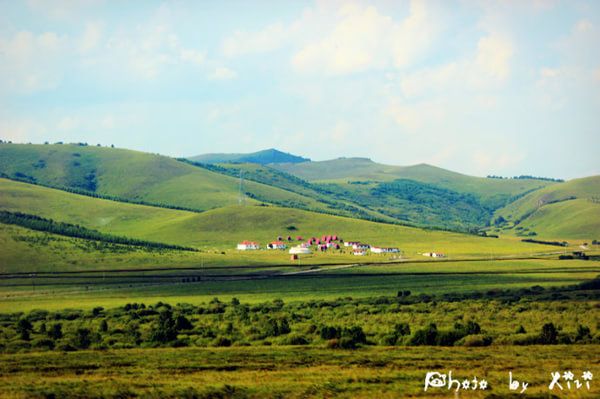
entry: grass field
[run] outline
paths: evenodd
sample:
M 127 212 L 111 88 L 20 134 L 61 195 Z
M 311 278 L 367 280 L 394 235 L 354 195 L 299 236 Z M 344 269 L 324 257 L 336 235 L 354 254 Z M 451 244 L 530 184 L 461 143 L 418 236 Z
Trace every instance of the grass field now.
M 255 398 L 374 398 L 427 397 L 444 398 L 454 396 L 446 388 L 423 390 L 425 374 L 431 371 L 446 373 L 452 369 L 454 378 L 485 379 L 489 382 L 489 390 L 465 392 L 458 397 L 473 398 L 491 398 L 490 393 L 509 398 L 509 371 L 513 373 L 513 378 L 528 382 L 527 395 L 513 396 L 528 398 L 528 394 L 549 395 L 550 372 L 572 370 L 578 377 L 588 369 L 597 375 L 599 346 L 561 346 L 462 348 L 421 347 L 417 348 L 368 348 L 355 351 L 337 351 L 315 348 L 276 348 L 149 349 L 98 351 L 86 351 L 67 354 L 55 353 L 0 355 L 0 396 L 6 398 L 69 397 L 104 398 L 108 397 Z M 593 380 L 590 390 L 582 389 L 564 395 L 555 391 L 561 398 L 597 398 L 600 394 L 600 384 Z
M 66 145 L 42 145 L 0 144 L 0 172 L 12 177 L 31 180 L 46 185 L 82 189 L 104 195 L 114 196 L 131 200 L 170 205 L 202 210 L 237 204 L 239 197 L 239 183 L 238 179 L 186 164 L 169 157 L 129 150 L 89 146 Z M 324 210 L 329 208 L 314 199 L 263 184 L 247 181 L 244 185 L 243 190 L 259 197 L 278 202 L 296 203 L 303 207 Z M 247 203 L 257 203 L 248 197 Z
M 500 198 L 508 198 L 530 190 L 538 189 L 554 183 L 537 180 L 492 179 L 469 176 L 425 164 L 410 166 L 395 166 L 379 164 L 365 158 L 341 158 L 328 161 L 304 163 L 272 165 L 278 169 L 310 181 L 339 183 L 343 184 L 349 181 L 388 181 L 398 179 L 409 179 L 425 183 L 435 184 L 441 187 L 459 192 L 470 193 L 482 199 L 484 203 L 495 203 Z
M 108 233 L 163 242 L 204 248 L 227 249 L 234 248 L 236 243 L 246 239 L 258 241 L 264 245 L 280 236 L 320 237 L 324 234 L 335 234 L 347 240 L 359 240 L 375 245 L 400 247 L 410 257 L 422 252 L 438 251 L 446 253 L 450 256 L 528 253 L 536 252 L 553 251 L 553 247 L 523 243 L 514 238 L 506 239 L 483 238 L 471 235 L 376 223 L 303 211 L 288 208 L 253 206 L 232 206 L 200 213 L 173 210 L 98 199 L 4 179 L 0 179 L 0 189 L 3 195 L 1 205 L 4 210 L 30 213 L 64 222 L 76 224 Z
M 51 275 L 38 272 L 36 276 L 16 276 L 0 279 L 0 312 L 41 308 L 57 309 L 70 307 L 119 306 L 131 301 L 152 303 L 158 301 L 198 303 L 208 301 L 216 296 L 224 300 L 234 297 L 253 303 L 280 298 L 290 301 L 346 297 L 365 298 L 377 296 L 393 296 L 400 290 L 409 290 L 415 294 L 440 294 L 452 292 L 469 292 L 499 289 L 528 288 L 533 286 L 554 287 L 576 284 L 600 276 L 600 262 L 595 261 L 541 259 L 533 260 L 470 261 L 422 263 L 344 267 L 332 266 L 313 267 L 283 266 L 273 268 L 256 266 L 245 269 L 236 269 L 229 266 L 211 268 L 207 265 L 190 269 L 177 269 L 111 272 Z M 130 264 L 129 269 L 140 265 Z M 183 263 L 174 266 L 186 267 Z
M 591 241 L 595 239 L 600 239 L 600 205 L 598 201 L 600 194 L 600 175 L 584 178 L 576 179 L 563 183 L 553 185 L 531 193 L 495 212 L 494 219 L 501 217 L 505 219 L 506 223 L 500 225 L 502 233 L 513 234 L 526 234 L 533 231 L 540 237 L 550 239 L 585 239 Z

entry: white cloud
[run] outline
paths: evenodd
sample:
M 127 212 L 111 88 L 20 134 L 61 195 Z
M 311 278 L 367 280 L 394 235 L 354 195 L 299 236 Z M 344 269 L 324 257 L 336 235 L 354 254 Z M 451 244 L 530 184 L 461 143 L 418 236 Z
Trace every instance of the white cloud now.
M 499 35 L 492 34 L 479 39 L 477 54 L 475 61 L 475 65 L 479 74 L 477 78 L 482 80 L 478 83 L 485 84 L 485 81 L 503 81 L 510 75 L 510 62 L 514 52 L 512 42 L 506 37 Z
M 17 32 L 12 38 L 5 39 L 0 37 L 0 81 L 5 89 L 24 93 L 55 88 L 64 73 L 61 67 L 61 59 L 67 48 L 66 38 L 59 36 L 53 32 L 46 32 L 36 35 L 28 31 Z
M 480 149 L 474 152 L 472 156 L 472 162 L 475 169 L 482 175 L 513 168 L 519 165 L 525 158 L 525 153 L 517 149 L 505 150 L 500 150 L 496 147 L 494 150 L 488 149 Z
M 6 115 L 0 118 L 0 139 L 8 141 L 12 141 L 16 143 L 20 143 L 32 141 L 41 141 L 43 137 L 47 132 L 47 127 L 42 123 L 28 119 L 17 119 L 11 118 Z
M 331 17 L 333 27 L 326 32 L 324 36 L 306 43 L 292 56 L 292 65 L 297 71 L 310 73 L 321 72 L 334 75 L 355 73 L 371 69 L 383 69 L 395 67 L 404 67 L 411 64 L 428 49 L 435 34 L 437 25 L 431 16 L 424 2 L 412 1 L 409 16 L 401 22 L 394 21 L 391 17 L 381 14 L 375 6 L 362 6 L 353 4 L 341 6 Z M 306 30 L 311 24 L 304 20 L 305 27 L 299 30 Z
M 477 46 L 477 52 L 435 67 L 418 70 L 409 74 L 402 74 L 400 78 L 400 88 L 406 97 L 428 96 L 437 94 L 447 96 L 452 93 L 464 93 L 486 91 L 499 88 L 510 78 L 512 57 L 514 52 L 512 43 L 510 39 L 496 35 L 492 34 L 479 38 Z
M 221 52 L 227 57 L 236 57 L 249 54 L 262 53 L 273 51 L 281 46 L 289 36 L 289 31 L 280 23 L 276 23 L 267 26 L 263 29 L 256 32 L 237 31 L 223 41 Z
M 85 11 L 92 11 L 94 7 L 102 4 L 105 0 L 27 0 L 26 3 L 30 10 L 43 15 L 47 18 L 64 21 L 75 21 L 79 20 Z
M 237 77 L 237 73 L 233 70 L 230 69 L 226 67 L 216 67 L 209 76 L 209 79 L 214 80 L 231 80 L 236 78 Z
M 62 131 L 71 131 L 76 129 L 79 128 L 80 124 L 79 120 L 77 118 L 69 116 L 66 116 L 61 119 L 57 124 L 57 128 Z
M 115 126 L 115 119 L 113 115 L 107 115 L 103 117 L 100 123 L 100 126 L 104 129 L 109 130 L 114 128 Z
M 185 62 L 189 62 L 196 65 L 200 65 L 204 64 L 206 60 L 206 56 L 205 52 L 189 49 L 183 49 L 183 47 L 180 51 L 180 56 L 181 60 Z
M 593 76 L 593 78 L 596 83 L 600 83 L 600 67 L 599 67 L 595 69 L 592 74 Z
M 102 38 L 103 32 L 103 27 L 101 23 L 97 22 L 90 22 L 92 23 L 87 23 L 84 31 L 79 41 L 79 50 L 83 53 L 87 53 L 95 49 L 100 43 Z

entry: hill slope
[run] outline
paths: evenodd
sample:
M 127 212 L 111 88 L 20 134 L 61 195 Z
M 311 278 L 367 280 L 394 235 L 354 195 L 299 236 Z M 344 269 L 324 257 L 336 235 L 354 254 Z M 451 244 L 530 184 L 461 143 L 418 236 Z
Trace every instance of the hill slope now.
M 275 149 L 269 149 L 267 150 L 259 151 L 254 153 L 240 154 L 227 154 L 223 153 L 205 154 L 189 157 L 187 158 L 193 161 L 205 163 L 252 163 L 264 165 L 274 163 L 297 163 L 311 161 L 309 159 L 283 152 Z
M 54 187 L 75 189 L 101 195 L 113 196 L 129 200 L 204 210 L 238 204 L 240 188 L 238 179 L 184 163 L 168 157 L 129 150 L 72 145 L 34 145 L 0 144 L 0 173 L 8 177 Z M 242 188 L 244 192 L 263 201 L 288 204 L 300 208 L 330 211 L 328 207 L 311 198 L 256 182 L 246 181 Z M 248 203 L 258 203 L 249 197 Z
M 493 223 L 505 233 L 520 235 L 536 235 L 545 238 L 562 239 L 575 238 L 592 240 L 600 238 L 600 175 L 584 178 L 576 179 L 563 183 L 553 185 L 531 193 L 500 209 L 495 212 Z
M 381 182 L 399 179 L 408 179 L 437 186 L 443 188 L 462 193 L 472 194 L 481 200 L 483 205 L 494 209 L 502 206 L 513 197 L 553 184 L 550 182 L 532 179 L 492 179 L 469 176 L 425 164 L 410 166 L 393 166 L 376 163 L 366 158 L 340 158 L 335 160 L 294 164 L 285 164 L 271 165 L 275 168 L 312 182 L 321 182 L 343 184 L 359 181 L 370 181 Z
M 233 248 L 237 242 L 246 239 L 256 240 L 264 244 L 280 235 L 320 236 L 324 234 L 336 234 L 348 240 L 366 241 L 376 245 L 400 246 L 408 256 L 417 256 L 418 252 L 437 251 L 446 252 L 452 256 L 527 253 L 534 251 L 554 250 L 554 248 L 522 243 L 514 239 L 503 240 L 439 231 L 431 231 L 408 227 L 383 224 L 286 208 L 254 206 L 233 206 L 199 213 L 123 203 L 88 197 L 24 183 L 0 179 L 0 209 L 34 214 L 59 221 L 80 225 L 103 232 L 180 245 L 229 249 Z M 286 260 L 285 253 L 281 260 Z

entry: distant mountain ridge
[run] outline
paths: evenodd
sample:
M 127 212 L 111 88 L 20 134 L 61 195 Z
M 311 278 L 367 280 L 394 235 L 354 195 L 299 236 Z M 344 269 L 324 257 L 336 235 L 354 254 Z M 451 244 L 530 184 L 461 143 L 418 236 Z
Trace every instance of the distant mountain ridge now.
M 251 153 L 235 153 L 231 154 L 225 153 L 213 153 L 205 154 L 189 157 L 188 159 L 197 162 L 213 164 L 216 163 L 253 163 L 263 165 L 278 163 L 288 163 L 293 164 L 312 161 L 310 159 L 283 152 L 273 148 L 269 149 Z

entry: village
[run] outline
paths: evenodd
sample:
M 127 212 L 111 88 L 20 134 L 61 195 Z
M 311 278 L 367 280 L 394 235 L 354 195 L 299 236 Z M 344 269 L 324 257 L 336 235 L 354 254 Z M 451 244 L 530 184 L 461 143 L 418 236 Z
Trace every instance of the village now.
M 296 237 L 288 236 L 285 238 L 281 236 L 266 245 L 265 250 L 279 250 L 283 251 L 289 248 L 289 252 L 292 260 L 297 259 L 299 255 L 308 255 L 314 252 L 339 251 L 343 251 L 347 248 L 351 250 L 353 255 L 358 256 L 365 256 L 369 254 L 395 254 L 399 255 L 401 252 L 399 248 L 395 247 L 372 246 L 372 245 L 358 241 L 344 241 L 339 235 L 324 235 L 319 238 L 315 236 L 305 240 L 301 235 Z M 257 242 L 245 240 L 237 245 L 237 250 L 246 251 L 260 250 L 262 246 Z M 437 252 L 426 252 L 421 255 L 434 258 L 443 258 L 447 255 Z

